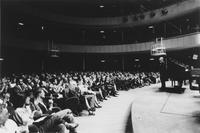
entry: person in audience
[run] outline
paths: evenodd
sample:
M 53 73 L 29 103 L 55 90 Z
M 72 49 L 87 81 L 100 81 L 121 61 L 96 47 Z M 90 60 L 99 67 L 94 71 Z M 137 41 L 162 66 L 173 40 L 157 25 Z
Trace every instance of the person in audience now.
M 19 131 L 25 133 L 33 132 L 36 133 L 44 133 L 55 132 L 64 133 L 68 133 L 67 127 L 68 125 L 62 118 L 56 115 L 42 115 L 40 111 L 35 109 L 35 107 L 31 101 L 30 101 L 32 97 L 30 93 L 26 93 L 25 95 L 20 97 L 21 101 L 23 101 L 20 106 L 16 109 L 14 116 L 16 122 L 18 123 L 19 127 Z M 16 120 L 17 119 L 19 120 Z
M 69 109 L 60 110 L 60 111 L 56 109 L 57 110 L 54 110 L 53 103 L 53 101 L 50 101 L 52 102 L 48 104 L 50 104 L 49 107 L 47 107 L 44 101 L 45 95 L 45 93 L 43 89 L 41 88 L 39 88 L 34 91 L 34 102 L 33 102 L 35 106 L 36 110 L 40 111 L 41 114 L 46 115 L 52 115 L 60 118 L 64 120 L 65 120 L 65 124 L 70 131 L 72 132 L 76 132 L 76 128 L 77 128 L 79 124 L 75 123 L 75 120 L 71 110 Z
M 4 105 L 2 100 L 0 100 L 0 133 L 19 133 L 18 127 L 17 125 L 13 120 L 9 119 L 9 113 L 7 109 L 5 103 Z
M 63 120 L 63 115 L 65 118 L 66 114 L 68 117 L 64 124 L 67 128 L 67 124 L 71 124 L 72 128 L 76 129 L 77 124 L 74 122 L 74 118 L 71 112 L 73 112 L 76 116 L 80 115 L 82 110 L 87 110 L 90 115 L 94 115 L 95 109 L 101 107 L 100 103 L 107 99 L 118 95 L 118 90 L 124 90 L 133 89 L 138 87 L 147 86 L 153 83 L 159 82 L 159 76 L 160 76 L 158 72 L 96 72 L 69 72 L 65 73 L 58 73 L 54 74 L 49 73 L 35 74 L 22 74 L 14 75 L 10 77 L 3 77 L 0 81 L 0 98 L 7 107 L 11 105 L 14 109 L 23 107 L 21 105 L 20 97 L 24 95 L 26 91 L 33 91 L 35 95 L 33 103 L 35 110 L 38 110 L 39 114 L 43 116 L 44 115 L 51 116 L 54 114 L 58 114 L 62 116 L 55 116 Z M 62 115 L 58 113 L 63 109 L 62 112 L 64 112 Z M 10 116 L 12 116 L 12 114 L 9 110 Z M 34 126 L 30 128 L 35 129 Z

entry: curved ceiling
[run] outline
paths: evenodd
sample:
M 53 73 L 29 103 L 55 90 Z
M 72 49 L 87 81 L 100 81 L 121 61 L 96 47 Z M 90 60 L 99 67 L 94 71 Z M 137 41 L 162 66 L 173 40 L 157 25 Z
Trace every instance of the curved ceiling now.
M 142 42 L 154 39 L 155 37 L 166 36 L 164 37 L 173 36 L 179 34 L 183 34 L 193 32 L 194 27 L 199 23 L 199 19 L 197 20 L 198 13 L 194 13 L 186 14 L 183 16 L 176 17 L 168 22 L 163 21 L 159 23 L 152 23 L 151 28 L 149 26 L 150 23 L 143 25 L 137 26 L 132 24 L 135 22 L 139 23 L 142 21 L 134 21 L 131 15 L 127 14 L 129 22 L 123 23 L 120 14 L 116 13 L 117 17 L 108 17 L 111 18 L 119 18 L 120 22 L 117 26 L 110 24 L 101 26 L 93 25 L 88 24 L 94 22 L 101 22 L 99 20 L 106 18 L 105 15 L 109 16 L 109 13 L 101 13 L 105 16 L 99 17 L 98 18 L 98 14 L 89 7 L 86 11 L 78 10 L 80 8 L 71 9 L 80 13 L 80 15 L 78 16 L 72 12 L 71 15 L 74 15 L 70 18 L 80 18 L 84 19 L 91 18 L 91 21 L 85 21 L 88 25 L 84 25 L 81 23 L 65 23 L 58 21 L 62 19 L 58 15 L 56 20 L 51 19 L 51 20 L 41 16 L 37 16 L 30 13 L 23 9 L 21 5 L 27 5 L 31 7 L 35 6 L 35 8 L 40 12 L 39 3 L 43 2 L 42 10 L 50 11 L 50 4 L 57 2 L 58 3 L 66 3 L 63 7 L 71 5 L 78 6 L 82 6 L 92 4 L 94 5 L 95 1 L 100 1 L 98 0 L 14 0 L 2 0 L 3 4 L 1 5 L 2 31 L 2 38 L 5 40 L 12 38 L 36 40 L 53 40 L 56 42 L 60 42 L 63 44 L 100 45 L 122 44 L 126 44 L 136 42 Z M 170 1 L 184 3 L 190 1 L 199 1 L 197 0 L 182 0 L 184 2 L 180 2 L 181 0 L 107 0 L 106 3 L 118 2 L 120 6 L 124 5 L 129 2 L 135 3 L 140 2 L 140 4 L 143 2 L 149 2 L 153 4 L 156 1 L 161 1 L 165 3 L 167 1 L 170 3 Z M 87 15 L 91 16 L 85 12 L 89 12 L 96 14 L 95 18 L 93 17 L 86 17 Z M 171 15 L 171 11 L 166 15 L 161 18 L 163 18 Z M 62 9 L 55 5 L 56 11 Z M 143 19 L 145 22 L 149 17 L 149 13 L 148 16 Z M 157 7 L 151 5 L 152 9 Z M 150 12 L 145 10 L 143 8 L 143 12 Z M 157 14 L 154 18 L 159 17 Z M 66 14 L 62 16 L 68 17 Z M 168 28 L 166 31 L 164 27 Z M 74 19 L 68 19 L 71 21 Z M 169 5 L 170 7 L 174 5 Z M 187 9 L 189 7 L 186 5 Z M 159 10 L 159 15 L 161 13 Z
M 59 14 L 67 16 L 80 17 L 102 17 L 121 16 L 131 14 L 135 14 L 137 13 L 144 12 L 156 9 L 180 2 L 185 0 L 15 0 L 16 3 L 21 3 L 26 4 L 39 10 L 44 10 L 50 12 Z M 12 0 L 11 0 L 12 4 L 14 1 Z
M 200 8 L 199 1 L 200 0 L 188 0 L 186 1 L 178 3 L 180 4 L 175 4 L 161 8 L 153 10 L 140 12 L 139 13 L 135 12 L 129 15 L 120 16 L 116 17 L 97 17 L 99 15 L 97 14 L 94 9 L 93 11 L 97 16 L 93 17 L 81 17 L 73 16 L 73 17 L 66 15 L 61 14 L 63 13 L 55 13 L 48 11 L 47 12 L 47 8 L 40 9 L 40 11 L 37 7 L 33 7 L 25 5 L 21 5 L 20 10 L 25 12 L 45 19 L 51 21 L 53 21 L 61 23 L 72 24 L 90 26 L 110 26 L 121 27 L 136 26 L 155 23 L 166 20 L 171 19 L 178 16 L 182 16 Z M 154 14 L 152 17 L 152 13 Z M 89 8 L 88 11 L 90 10 Z

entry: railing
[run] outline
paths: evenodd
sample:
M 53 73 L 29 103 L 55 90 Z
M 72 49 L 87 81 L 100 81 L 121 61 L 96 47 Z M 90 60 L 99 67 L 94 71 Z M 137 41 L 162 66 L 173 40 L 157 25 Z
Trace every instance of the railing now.
M 152 41 L 153 42 L 148 42 L 132 44 L 111 45 L 101 46 L 102 45 L 96 46 L 98 45 L 93 46 L 89 45 L 81 45 L 63 44 L 59 44 L 55 42 L 56 47 L 61 51 L 59 52 L 76 53 L 125 53 L 132 52 L 149 51 L 149 54 L 152 45 L 156 43 Z M 200 47 L 200 33 L 198 32 L 196 33 L 190 34 L 182 36 L 175 37 L 163 40 L 163 44 L 165 45 L 167 51 L 177 49 L 184 49 L 189 48 Z M 28 49 L 39 50 L 43 50 L 48 51 L 47 42 L 39 42 L 27 40 L 10 39 L 9 41 L 8 39 L 5 45 L 8 45 L 16 47 L 20 47 Z

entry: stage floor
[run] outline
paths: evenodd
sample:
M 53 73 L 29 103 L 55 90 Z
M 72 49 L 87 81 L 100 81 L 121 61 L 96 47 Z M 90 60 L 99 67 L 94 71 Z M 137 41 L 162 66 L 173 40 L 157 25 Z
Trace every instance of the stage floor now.
M 164 90 L 160 91 L 159 88 L 160 84 L 156 84 L 154 85 L 148 86 L 141 88 L 131 89 L 128 91 L 120 91 L 120 95 L 117 97 L 112 97 L 102 103 L 102 108 L 97 109 L 95 116 L 76 117 L 77 121 L 81 124 L 78 128 L 78 132 L 83 133 L 130 133 L 134 132 L 135 133 L 200 133 L 200 95 L 198 91 L 192 91 L 186 86 L 185 93 L 179 93 L 180 91 L 175 90 L 171 89 L 170 91 Z

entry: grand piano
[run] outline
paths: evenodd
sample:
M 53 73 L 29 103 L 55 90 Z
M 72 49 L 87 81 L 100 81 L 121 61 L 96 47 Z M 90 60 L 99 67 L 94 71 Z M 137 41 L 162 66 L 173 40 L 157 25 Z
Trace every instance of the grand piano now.
M 183 81 L 191 79 L 190 78 L 190 76 L 189 65 L 186 65 L 180 62 L 175 59 L 168 57 L 167 60 L 167 69 L 168 77 L 172 82 L 172 86 L 175 87 L 180 87 L 180 88 L 182 87 Z
M 183 82 L 184 81 L 189 80 L 190 88 L 192 90 L 199 90 L 200 92 L 200 68 L 192 68 L 191 70 L 189 65 L 186 65 L 180 62 L 175 59 L 171 58 L 167 58 L 167 61 L 168 65 L 167 63 L 168 69 L 167 67 L 168 78 L 172 81 L 172 85 L 173 87 L 177 87 L 182 88 Z

